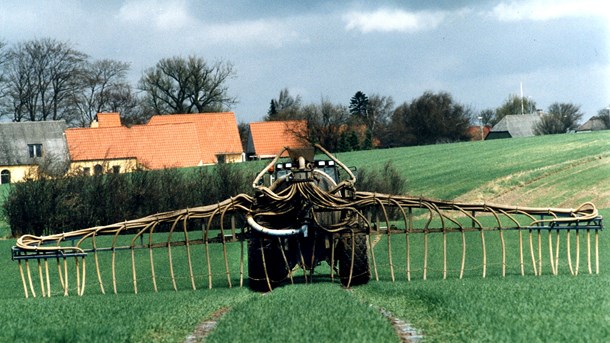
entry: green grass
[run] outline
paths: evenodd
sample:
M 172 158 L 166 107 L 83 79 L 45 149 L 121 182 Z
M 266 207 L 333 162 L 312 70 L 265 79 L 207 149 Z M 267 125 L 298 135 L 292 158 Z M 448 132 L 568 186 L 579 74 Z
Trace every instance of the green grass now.
M 584 341 L 590 342 L 606 341 L 610 333 L 610 295 L 604 289 L 610 285 L 609 264 L 610 252 L 607 248 L 606 233 L 600 234 L 600 275 L 588 275 L 585 236 L 581 232 L 579 276 L 572 276 L 569 271 L 565 249 L 565 232 L 562 236 L 559 263 L 559 275 L 553 276 L 550 271 L 547 234 L 542 232 L 542 276 L 534 276 L 529 249 L 525 248 L 525 276 L 520 275 L 518 236 L 515 232 L 505 234 L 507 256 L 507 277 L 501 276 L 501 246 L 497 233 L 486 233 L 488 277 L 482 279 L 482 256 L 480 240 L 477 234 L 467 236 L 467 254 L 465 277 L 459 280 L 459 271 L 461 244 L 458 239 L 448 239 L 448 277 L 444 280 L 442 276 L 442 238 L 438 235 L 430 238 L 430 245 L 427 280 L 423 281 L 423 250 L 420 237 L 412 241 L 411 262 L 411 282 L 406 281 L 404 245 L 397 244 L 400 240 L 392 240 L 392 253 L 397 282 L 389 282 L 389 268 L 380 268 L 380 278 L 385 281 L 371 283 L 365 287 L 354 288 L 354 294 L 362 301 L 387 309 L 395 315 L 406 320 L 423 332 L 428 342 L 525 342 L 538 341 L 561 342 Z M 387 263 L 388 258 L 385 238 L 376 246 L 377 265 Z M 572 232 L 572 262 L 575 268 L 575 238 Z M 610 218 L 610 210 L 602 210 L 602 215 Z M 534 249 L 537 256 L 537 239 L 534 233 Z M 595 272 L 595 262 L 592 258 L 592 268 Z
M 584 160 L 591 157 L 601 158 L 601 162 L 590 171 L 595 174 L 593 180 L 588 179 L 588 187 L 592 197 L 596 196 L 595 185 L 610 185 L 610 131 L 596 133 L 573 135 L 555 135 L 525 138 L 451 144 L 379 150 L 372 152 L 354 152 L 338 154 L 339 159 L 346 164 L 360 167 L 371 166 L 381 166 L 389 160 L 405 175 L 408 181 L 408 194 L 444 199 L 453 199 L 496 180 L 521 172 L 532 172 L 544 168 L 571 163 L 579 164 Z M 575 189 L 569 183 L 561 186 L 562 190 Z M 572 175 L 572 181 L 579 179 L 579 175 Z
M 0 239 L 5 239 L 11 236 L 10 228 L 2 214 L 1 209 L 0 212 Z M 10 185 L 4 184 L 0 186 L 0 203 L 1 205 L 8 194 Z
M 543 276 L 534 276 L 528 249 L 525 256 L 526 276 L 520 276 L 517 233 L 506 233 L 507 277 L 501 275 L 501 248 L 498 233 L 486 233 L 488 276 L 482 279 L 482 251 L 479 234 L 467 234 L 467 254 L 465 278 L 458 279 L 461 254 L 460 234 L 449 234 L 448 278 L 443 280 L 442 235 L 430 235 L 427 280 L 423 280 L 423 237 L 413 236 L 411 242 L 411 281 L 407 281 L 404 236 L 392 238 L 392 254 L 397 282 L 389 281 L 389 268 L 380 266 L 388 261 L 386 238 L 377 243 L 375 251 L 381 281 L 347 291 L 319 275 L 313 284 L 286 285 L 265 296 L 238 288 L 228 289 L 220 249 L 213 251 L 214 290 L 207 290 L 207 267 L 201 245 L 192 249 L 197 290 L 190 290 L 184 247 L 172 250 L 179 292 L 172 290 L 166 253 L 161 248 L 155 251 L 155 265 L 160 293 L 153 293 L 147 251 L 137 252 L 138 295 L 133 294 L 130 252 L 123 251 L 118 258 L 118 295 L 102 295 L 94 271 L 92 258 L 88 258 L 87 288 L 84 296 L 62 297 L 53 261 L 51 265 L 53 298 L 24 299 L 17 264 L 7 256 L 13 240 L 0 241 L 2 276 L 0 280 L 0 319 L 0 341 L 45 341 L 180 342 L 211 314 L 221 308 L 230 308 L 208 340 L 215 341 L 357 341 L 364 342 L 397 341 L 389 322 L 376 310 L 382 307 L 418 329 L 431 342 L 455 342 L 606 341 L 610 335 L 610 254 L 604 231 L 600 236 L 600 275 L 589 275 L 587 271 L 585 241 L 581 235 L 580 276 L 570 276 L 565 255 L 565 234 L 562 242 L 558 277 L 550 274 L 547 236 L 543 235 Z M 349 166 L 381 166 L 389 159 L 408 178 L 408 193 L 438 198 L 509 200 L 515 205 L 568 206 L 590 200 L 602 205 L 605 217 L 610 218 L 609 171 L 610 131 L 592 134 L 552 136 L 346 153 L 338 157 Z M 234 286 L 239 284 L 239 244 L 229 246 L 231 281 Z M 99 255 L 106 293 L 111 293 L 110 255 Z M 329 268 L 316 270 L 325 274 Z
M 610 335 L 610 320 L 607 315 L 610 308 L 610 296 L 599 287 L 608 285 L 608 277 L 583 275 L 578 277 L 548 275 L 539 277 L 510 276 L 505 278 L 450 280 L 413 281 L 409 284 L 384 282 L 374 283 L 366 287 L 357 288 L 354 293 L 363 300 L 385 308 L 400 318 L 408 318 L 411 324 L 422 330 L 428 342 L 531 342 L 535 341 L 556 342 L 599 342 L 607 340 Z
M 82 297 L 61 297 L 29 299 L 25 300 L 17 297 L 3 297 L 1 301 L 3 310 L 0 314 L 4 329 L 0 331 L 0 341 L 7 342 L 182 342 L 198 323 L 219 308 L 226 307 L 236 307 L 253 295 L 244 289 L 215 289 L 206 291 L 191 291 L 133 294 L 122 294 L 118 296 L 106 295 L 90 295 Z
M 237 310 L 229 312 L 207 341 L 212 342 L 384 342 L 399 342 L 392 329 L 387 323 L 387 320 L 365 302 L 358 302 L 354 296 L 340 288 L 337 284 L 331 285 L 325 283 L 287 286 L 276 289 L 268 295 L 252 297 Z

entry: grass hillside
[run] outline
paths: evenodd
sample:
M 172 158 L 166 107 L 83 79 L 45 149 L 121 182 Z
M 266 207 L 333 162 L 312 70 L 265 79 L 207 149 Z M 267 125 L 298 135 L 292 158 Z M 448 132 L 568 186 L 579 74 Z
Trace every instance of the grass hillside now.
M 325 342 L 399 342 L 388 320 L 379 312 L 380 307 L 414 327 L 430 342 L 528 342 L 537 341 L 560 342 L 603 342 L 610 337 L 610 295 L 606 290 L 610 282 L 610 253 L 605 231 L 600 234 L 600 275 L 590 274 L 586 272 L 585 234 L 581 233 L 581 275 L 573 276 L 569 274 L 564 250 L 559 258 L 559 275 L 551 275 L 548 265 L 548 246 L 545 238 L 542 276 L 534 276 L 530 265 L 524 277 L 517 272 L 515 256 L 508 258 L 509 272 L 505 278 L 498 271 L 501 254 L 497 235 L 487 234 L 490 271 L 485 279 L 480 272 L 480 239 L 477 232 L 468 237 L 468 265 L 472 267 L 461 280 L 453 270 L 445 281 L 438 269 L 442 247 L 441 235 L 430 235 L 430 272 L 425 282 L 418 271 L 409 283 L 404 276 L 404 236 L 394 236 L 391 245 L 402 252 L 395 254 L 397 281 L 375 281 L 348 291 L 323 279 L 313 284 L 286 285 L 266 295 L 251 292 L 246 289 L 220 287 L 209 290 L 203 285 L 195 291 L 187 290 L 189 279 L 180 280 L 184 285 L 179 292 L 171 291 L 169 280 L 163 279 L 162 291 L 155 293 L 150 290 L 150 280 L 144 277 L 139 281 L 141 292 L 135 296 L 131 289 L 131 258 L 128 252 L 119 255 L 117 274 L 125 276 L 118 295 L 102 295 L 96 288 L 96 277 L 91 258 L 87 258 L 87 290 L 83 297 L 59 295 L 57 279 L 52 280 L 53 298 L 25 298 L 17 264 L 9 259 L 12 239 L 0 241 L 0 302 L 1 342 L 181 342 L 212 314 L 228 310 L 206 341 Z M 584 201 L 593 201 L 610 220 L 610 131 L 599 133 L 550 136 L 345 153 L 337 155 L 346 165 L 360 168 L 382 166 L 390 160 L 408 179 L 408 193 L 427 197 L 550 207 L 575 206 Z M 412 239 L 413 266 L 418 265 L 423 247 L 421 235 Z M 518 245 L 514 233 L 505 237 L 510 251 Z M 459 234 L 449 237 L 449 248 L 460 247 Z M 109 266 L 110 254 L 100 258 L 102 265 Z M 187 264 L 175 262 L 183 276 Z M 239 244 L 228 251 L 239 257 Z M 261 163 L 241 165 L 260 169 Z M 200 271 L 201 280 L 207 280 L 207 271 Z M 459 258 L 449 260 L 451 265 L 459 264 Z M 135 257 L 148 259 L 146 252 Z M 51 270 L 56 269 L 54 261 L 49 261 Z M 199 251 L 194 259 L 204 260 Z M 224 270 L 220 262 L 215 269 Z M 35 275 L 36 262 L 31 263 Z M 7 188 L 0 187 L 0 196 Z M 566 248 L 562 237 L 561 250 Z M 376 259 L 384 260 L 381 252 Z M 137 275 L 146 275 L 143 269 Z
M 381 166 L 390 160 L 408 179 L 408 193 L 412 195 L 444 199 L 453 199 L 502 203 L 506 202 L 526 206 L 542 206 L 546 207 L 575 206 L 584 201 L 593 201 L 602 209 L 610 206 L 610 131 L 593 133 L 566 135 L 555 135 L 526 138 L 399 148 L 338 154 L 339 159 L 352 167 Z

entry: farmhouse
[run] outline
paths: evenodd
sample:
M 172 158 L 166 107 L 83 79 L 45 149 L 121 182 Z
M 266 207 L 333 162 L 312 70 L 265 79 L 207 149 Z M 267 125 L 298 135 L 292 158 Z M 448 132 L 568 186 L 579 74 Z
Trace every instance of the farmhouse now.
M 45 121 L 43 122 L 28 122 L 0 123 L 0 184 L 4 184 L 22 181 L 29 178 L 36 178 L 39 173 L 50 175 L 58 175 L 64 173 L 68 164 L 68 151 L 64 133 L 66 126 L 65 121 Z
M 243 162 L 243 150 L 240 138 L 236 119 L 233 112 L 220 112 L 216 113 L 181 114 L 167 115 L 156 115 L 151 118 L 148 125 L 156 125 L 169 124 L 173 125 L 189 123 L 195 127 L 197 133 L 198 143 L 201 155 L 201 164 L 230 163 L 239 162 Z
M 610 128 L 606 127 L 606 123 L 600 118 L 598 117 L 593 117 L 588 120 L 588 121 L 581 125 L 576 129 L 576 132 L 583 132 L 598 131 L 603 130 L 610 129 Z
M 292 120 L 290 121 L 276 121 L 254 122 L 249 124 L 249 129 L 246 153 L 247 159 L 261 159 L 274 158 L 283 148 L 288 146 L 294 148 L 303 147 L 307 145 L 303 138 L 306 137 L 307 127 L 307 122 L 303 120 Z
M 520 137 L 526 137 L 535 136 L 534 127 L 540 122 L 541 114 L 537 113 L 532 113 L 528 114 L 507 115 L 498 122 L 489 132 L 486 137 L 486 140 L 493 139 Z
M 100 113 L 91 128 L 66 129 L 66 137 L 70 154 L 72 171 L 92 174 L 129 172 L 138 169 L 156 169 L 199 166 L 221 162 L 240 162 L 243 154 L 234 113 L 209 113 L 153 116 L 147 125 L 122 126 L 119 113 Z

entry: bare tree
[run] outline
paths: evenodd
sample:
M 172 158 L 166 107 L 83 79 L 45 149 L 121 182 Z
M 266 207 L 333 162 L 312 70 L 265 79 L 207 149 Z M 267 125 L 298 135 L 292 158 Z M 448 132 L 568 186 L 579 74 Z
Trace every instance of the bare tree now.
M 552 103 L 548 109 L 548 114 L 542 116 L 541 120 L 534 128 L 534 133 L 538 135 L 554 134 L 565 133 L 578 127 L 578 121 L 582 118 L 583 114 L 580 110 L 580 106 L 569 103 Z
M 5 51 L 6 46 L 5 42 L 0 40 L 0 118 L 6 114 L 4 111 L 6 106 L 3 104 L 6 98 L 7 88 L 8 85 L 5 74 L 5 66 L 8 59 L 8 54 L 6 50 Z
M 474 112 L 472 117 L 471 118 L 471 123 L 474 125 L 491 125 L 494 120 L 495 112 L 493 109 L 488 108 L 483 110 L 479 112 L 479 114 L 475 116 Z
M 598 115 L 591 118 L 591 119 L 596 118 L 600 120 L 604 123 L 606 129 L 610 129 L 610 106 L 608 107 L 607 107 L 598 111 Z
M 149 118 L 143 110 L 141 104 L 140 100 L 129 84 L 118 84 L 108 90 L 107 99 L 107 110 L 111 112 L 117 112 L 121 114 L 122 121 L 125 125 L 144 124 Z
M 367 113 L 368 127 L 373 138 L 383 141 L 382 136 L 384 136 L 383 131 L 388 125 L 391 114 L 394 109 L 394 99 L 390 96 L 382 96 L 378 94 L 372 94 L 368 100 Z
M 342 131 L 348 129 L 348 123 L 350 118 L 350 114 L 347 107 L 340 105 L 335 105 L 327 99 L 323 98 L 319 104 L 313 104 L 305 106 L 302 111 L 304 116 L 308 123 L 308 141 L 311 143 L 318 143 L 325 147 L 331 151 L 336 151 L 340 144 L 339 143 Z
M 7 85 L 5 77 L 5 70 L 4 68 L 6 63 L 8 59 L 7 54 L 6 50 L 5 52 L 6 43 L 0 40 L 0 99 L 3 99 L 5 95 L 6 87 Z M 0 110 L 0 116 L 1 118 L 3 114 Z
M 124 106 L 117 106 L 117 102 L 119 103 L 123 102 L 125 98 L 133 97 L 131 89 L 127 82 L 126 77 L 129 67 L 128 63 L 107 59 L 91 62 L 84 63 L 84 67 L 79 79 L 81 92 L 75 92 L 72 98 L 71 104 L 75 121 L 77 125 L 85 127 L 90 125 L 97 113 L 107 111 L 114 111 Z
M 139 82 L 139 89 L 145 93 L 144 101 L 149 111 L 159 114 L 168 114 L 191 113 L 222 110 L 230 107 L 237 102 L 236 98 L 228 95 L 227 81 L 235 76 L 232 63 L 220 61 L 210 65 L 202 58 L 190 55 L 188 58 L 176 57 L 161 59 L 156 66 L 145 71 Z
M 265 118 L 266 121 L 282 120 L 286 120 L 301 119 L 302 117 L 301 109 L 302 111 L 301 98 L 298 94 L 295 98 L 290 94 L 288 89 L 285 88 L 281 90 L 277 99 L 272 99 L 270 103 L 270 107 L 267 114 Z
M 78 79 L 83 71 L 82 67 L 87 55 L 74 49 L 67 43 L 58 41 L 48 38 L 44 38 L 17 44 L 8 52 L 6 65 L 7 93 L 8 103 L 5 104 L 5 111 L 13 113 L 13 121 L 20 121 L 24 120 L 37 121 L 65 119 L 67 115 L 66 110 L 69 106 L 69 100 L 79 89 Z
M 532 99 L 528 97 L 523 97 L 515 95 L 510 95 L 505 101 L 502 105 L 495 110 L 495 116 L 489 120 L 488 124 L 494 125 L 507 115 L 523 114 L 527 114 L 532 113 L 536 110 L 536 102 Z
M 243 151 L 247 151 L 248 140 L 249 130 L 249 124 L 245 122 L 241 121 L 238 124 L 238 130 L 240 137 L 241 142 Z
M 4 41 L 0 40 L 0 78 L 3 74 L 2 67 L 5 62 L 6 62 L 7 58 L 7 54 L 5 50 L 6 44 Z

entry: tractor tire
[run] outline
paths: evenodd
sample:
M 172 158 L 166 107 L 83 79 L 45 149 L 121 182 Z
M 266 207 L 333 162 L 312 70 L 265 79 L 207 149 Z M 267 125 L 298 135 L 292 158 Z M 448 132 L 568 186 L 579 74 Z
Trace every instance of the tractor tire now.
M 248 266 L 249 288 L 254 291 L 259 292 L 267 292 L 278 286 L 281 282 L 287 278 L 288 274 L 288 269 L 281 250 L 282 249 L 277 239 L 259 237 L 253 236 L 248 242 Z
M 338 252 L 339 276 L 343 286 L 348 287 L 367 284 L 371 277 L 368 261 L 368 256 L 367 237 L 366 233 L 356 233 L 352 235 L 351 233 L 341 234 L 339 239 Z M 353 252 L 353 271 L 352 268 L 352 250 Z

